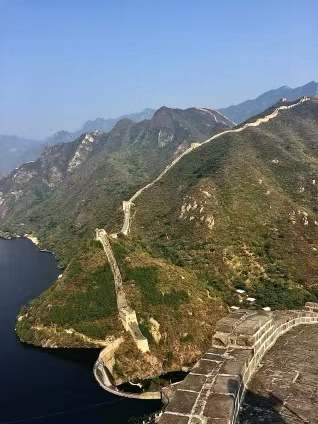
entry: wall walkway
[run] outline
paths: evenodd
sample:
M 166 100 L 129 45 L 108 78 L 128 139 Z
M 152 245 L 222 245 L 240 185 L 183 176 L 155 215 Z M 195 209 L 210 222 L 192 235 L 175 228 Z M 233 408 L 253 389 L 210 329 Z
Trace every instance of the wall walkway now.
M 226 130 L 216 134 L 208 139 L 201 143 L 192 143 L 190 147 L 172 161 L 154 180 L 138 190 L 129 200 L 123 202 L 124 221 L 122 226 L 121 233 L 127 236 L 130 230 L 131 222 L 131 208 L 134 204 L 134 201 L 146 190 L 150 188 L 160 180 L 161 180 L 164 175 L 168 173 L 170 169 L 174 167 L 182 158 L 198 148 L 220 137 L 225 134 L 241 132 L 250 127 L 257 127 L 262 124 L 266 123 L 278 116 L 281 111 L 294 108 L 303 103 L 312 100 L 310 97 L 303 97 L 290 104 L 282 105 L 274 109 L 273 112 L 263 117 L 258 118 L 254 121 L 248 122 L 233 129 Z
M 212 347 L 197 363 L 188 375 L 185 380 L 176 386 L 176 390 L 166 409 L 159 419 L 159 424 L 234 424 L 236 420 L 243 397 L 250 378 L 256 370 L 266 352 L 272 347 L 280 336 L 296 326 L 303 324 L 318 324 L 318 303 L 307 303 L 304 310 L 294 311 L 282 311 L 272 312 L 240 310 L 232 313 L 218 322 L 212 343 Z
M 121 274 L 112 250 L 106 231 L 103 229 L 96 229 L 96 240 L 100 241 L 103 247 L 112 271 L 114 280 L 119 316 L 126 331 L 130 332 L 139 350 L 144 353 L 149 351 L 148 339 L 144 337 L 139 328 L 136 312 L 129 306 L 125 294 Z

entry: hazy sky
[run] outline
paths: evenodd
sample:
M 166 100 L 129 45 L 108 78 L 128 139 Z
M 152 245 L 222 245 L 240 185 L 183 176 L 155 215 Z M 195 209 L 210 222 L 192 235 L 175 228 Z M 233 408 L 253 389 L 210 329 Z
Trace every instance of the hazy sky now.
M 146 107 L 158 107 L 162 105 L 185 107 L 193 105 L 200 106 L 221 107 L 253 97 L 266 90 L 284 85 L 297 86 L 318 78 L 318 0 L 117 0 L 0 0 L 0 134 L 9 133 L 32 137 L 43 137 L 59 129 L 76 130 L 88 119 L 116 116 L 128 112 L 138 111 Z

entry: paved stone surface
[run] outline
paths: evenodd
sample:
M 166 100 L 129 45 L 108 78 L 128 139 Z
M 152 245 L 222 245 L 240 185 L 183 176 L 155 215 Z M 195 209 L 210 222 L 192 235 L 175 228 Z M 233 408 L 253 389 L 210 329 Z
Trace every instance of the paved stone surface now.
M 189 390 L 199 392 L 202 388 L 206 380 L 206 376 L 188 374 L 186 378 L 178 385 L 178 390 L 182 389 L 183 390 Z
M 209 417 L 212 419 L 230 419 L 233 413 L 234 407 L 234 399 L 232 396 L 223 394 L 211 394 L 205 407 L 204 414 L 205 417 Z
M 175 415 L 168 414 L 164 414 L 160 420 L 160 424 L 188 424 L 189 420 L 189 418 L 187 417 Z
M 280 338 L 272 349 L 263 357 L 261 369 L 256 373 L 251 382 L 241 409 L 239 420 L 240 424 L 270 423 L 299 424 L 303 423 L 318 424 L 318 326 L 303 325 L 295 328 Z
M 192 370 L 191 373 L 196 374 L 210 375 L 214 373 L 218 368 L 218 363 L 213 360 L 205 359 L 201 359 Z
M 227 361 L 221 366 L 220 371 L 221 374 L 234 375 L 241 375 L 242 369 L 244 364 L 248 363 L 248 362 L 252 357 L 252 351 L 250 350 L 245 350 L 239 349 L 241 350 L 231 351 L 229 355 L 232 359 L 231 361 Z
M 239 410 L 246 385 L 250 382 L 250 378 L 258 371 L 247 397 L 246 406 L 241 414 L 242 424 L 271 423 L 282 423 L 297 424 L 301 422 L 318 424 L 317 418 L 318 368 L 317 348 L 318 344 L 318 303 L 309 303 L 301 310 L 269 312 L 242 310 L 220 320 L 212 339 L 212 345 L 205 355 L 194 366 L 186 379 L 180 384 L 175 386 L 175 390 L 168 397 L 169 403 L 163 415 L 174 415 L 188 420 L 188 424 L 234 424 Z M 279 343 L 264 360 L 264 355 L 278 339 Z M 259 371 L 263 360 L 266 365 Z
M 191 392 L 178 390 L 174 398 L 174 402 L 169 404 L 166 409 L 167 412 L 171 412 L 183 414 L 190 414 L 198 395 L 198 393 Z

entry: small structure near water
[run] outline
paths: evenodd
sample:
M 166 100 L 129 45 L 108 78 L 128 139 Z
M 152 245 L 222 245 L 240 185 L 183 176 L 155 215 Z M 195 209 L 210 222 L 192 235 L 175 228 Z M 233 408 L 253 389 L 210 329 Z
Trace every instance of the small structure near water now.
M 146 391 L 138 393 L 131 393 L 122 391 L 112 383 L 112 377 L 107 365 L 111 368 L 112 350 L 119 346 L 110 346 L 107 359 L 103 350 L 94 367 L 94 374 L 100 385 L 106 390 L 114 394 L 128 398 L 147 399 L 160 399 L 167 405 L 156 421 L 160 424 L 234 424 L 236 420 L 248 384 L 264 355 L 276 342 L 279 337 L 298 325 L 309 324 L 318 324 L 318 303 L 307 302 L 304 310 L 278 311 L 273 312 L 261 310 L 256 311 L 248 310 L 236 310 L 218 322 L 212 340 L 212 346 L 196 364 L 183 380 L 157 391 Z

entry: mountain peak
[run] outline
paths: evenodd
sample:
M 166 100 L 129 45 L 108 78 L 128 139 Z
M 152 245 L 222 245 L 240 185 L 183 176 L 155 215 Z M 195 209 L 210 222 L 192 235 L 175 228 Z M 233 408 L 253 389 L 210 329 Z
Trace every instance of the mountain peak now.
M 223 114 L 237 123 L 241 123 L 271 107 L 280 101 L 281 98 L 285 98 L 289 101 L 293 101 L 304 96 L 316 96 L 318 93 L 318 82 L 312 81 L 302 86 L 294 88 L 292 88 L 286 85 L 280 87 L 266 92 L 253 99 L 245 101 L 239 104 L 230 106 L 226 108 L 220 109 Z
M 120 132 L 127 129 L 133 125 L 135 124 L 131 119 L 127 118 L 122 118 L 115 124 L 111 131 L 112 133 L 120 131 L 118 132 Z
M 187 121 L 192 123 L 196 122 L 205 123 L 205 125 L 212 127 L 218 125 L 229 127 L 233 126 L 233 123 L 219 112 L 209 108 L 205 108 L 191 107 L 186 109 L 170 108 L 166 106 L 162 106 L 155 112 L 151 121 L 151 128 L 163 128 L 174 129 L 178 123 L 181 126 L 186 126 Z
M 174 120 L 176 109 L 173 109 L 166 106 L 162 106 L 155 112 L 151 120 L 151 128 L 174 128 L 175 124 Z

